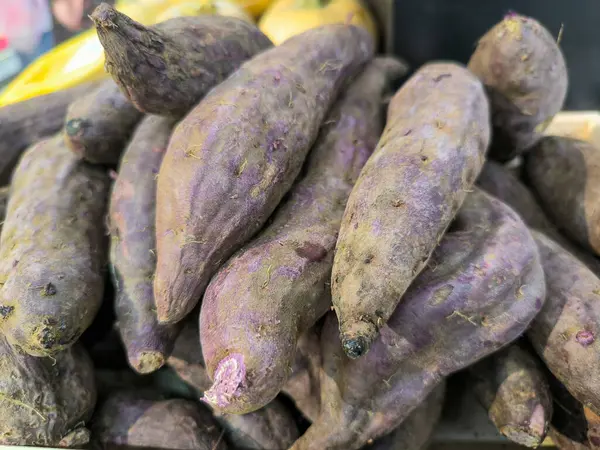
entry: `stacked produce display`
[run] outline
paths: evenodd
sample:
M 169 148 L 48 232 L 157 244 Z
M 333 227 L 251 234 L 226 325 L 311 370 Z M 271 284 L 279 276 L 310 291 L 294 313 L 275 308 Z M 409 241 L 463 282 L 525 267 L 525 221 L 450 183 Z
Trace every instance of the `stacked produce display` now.
M 105 55 L 109 79 L 0 108 L 0 158 L 2 226 L 0 248 L 0 444 L 84 448 L 121 446 L 183 449 L 340 449 L 425 450 L 441 413 L 448 376 L 458 373 L 466 379 L 500 433 L 517 444 L 537 448 L 548 435 L 562 449 L 600 449 L 600 204 L 600 151 L 590 142 L 543 133 L 562 107 L 567 90 L 567 68 L 557 41 L 537 20 L 510 13 L 481 38 L 468 65 L 435 60 L 417 69 L 407 80 L 408 66 L 394 57 L 377 55 L 371 26 L 342 23 L 322 24 L 276 43 L 247 20 L 213 15 L 176 17 L 147 28 L 104 3 L 92 15 Z M 516 172 L 505 164 L 516 157 L 524 161 Z

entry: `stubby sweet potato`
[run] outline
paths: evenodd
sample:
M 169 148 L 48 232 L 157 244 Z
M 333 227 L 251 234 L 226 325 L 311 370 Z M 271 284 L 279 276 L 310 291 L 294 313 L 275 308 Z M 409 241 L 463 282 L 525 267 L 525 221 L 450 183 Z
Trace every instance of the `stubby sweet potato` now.
M 547 297 L 544 307 L 532 324 L 528 332 L 528 336 L 536 351 L 551 371 L 565 386 L 576 399 L 596 412 L 600 412 L 600 342 L 597 337 L 600 332 L 600 279 L 572 255 L 550 239 L 541 233 L 533 231 L 539 250 L 545 274 L 547 289 Z
M 64 122 L 64 136 L 66 144 L 76 156 L 92 163 L 116 166 L 128 140 L 136 125 L 144 115 L 134 107 L 121 92 L 119 88 L 112 80 L 108 79 L 104 81 L 95 89 L 74 101 L 69 107 Z
M 411 77 L 395 95 L 389 106 L 387 125 L 374 153 L 364 167 L 349 198 L 342 222 L 337 243 L 332 276 L 333 305 L 340 321 L 341 337 L 346 354 L 354 359 L 364 355 L 393 312 L 407 288 L 426 265 L 429 258 L 463 201 L 466 194 L 480 172 L 490 137 L 488 104 L 481 82 L 460 65 L 448 63 L 431 63 L 425 65 Z
M 322 331 L 321 342 L 323 368 L 321 374 L 321 412 L 310 428 L 293 446 L 293 450 L 320 449 L 354 449 L 395 429 L 428 394 L 447 376 L 472 364 L 496 351 L 522 334 L 543 305 L 545 295 L 544 276 L 535 244 L 526 226 L 514 212 L 498 200 L 476 190 L 468 195 L 452 226 L 434 252 L 428 266 L 413 283 L 367 354 L 359 359 L 348 359 L 339 343 L 339 330 L 335 314 L 330 313 Z
M 441 416 L 445 392 L 446 383 L 443 381 L 430 393 L 420 405 L 415 408 L 405 421 L 389 434 L 378 440 L 371 446 L 367 446 L 365 450 L 421 450 L 425 449 Z
M 292 414 L 286 406 L 280 400 L 276 398 L 266 406 L 254 412 L 242 415 L 222 414 L 214 416 L 225 431 L 225 438 L 234 448 L 242 450 L 278 450 L 288 448 L 299 436 L 298 427 Z M 167 360 L 168 365 L 186 382 L 201 393 L 210 388 L 211 382 L 205 369 L 199 342 L 199 334 L 197 321 L 187 320 L 177 340 L 171 356 Z
M 67 107 L 76 99 L 97 86 L 99 82 L 91 82 L 82 84 L 69 89 L 59 91 L 6 106 L 0 109 L 0 183 L 7 183 L 13 170 L 24 150 L 38 141 L 53 135 L 62 128 Z
M 103 2 L 94 12 L 91 17 L 95 24 L 100 41 L 104 48 L 106 59 L 105 67 L 130 101 L 141 111 L 148 113 L 170 115 L 182 117 L 213 87 L 220 83 L 243 63 L 254 55 L 272 46 L 271 42 L 255 25 L 237 18 L 214 15 L 205 15 L 190 17 L 180 17 L 168 20 L 149 28 L 145 27 Z
M 566 64 L 562 53 L 554 37 L 535 19 L 511 13 L 487 32 L 480 40 L 468 64 L 468 68 L 481 79 L 487 88 L 491 107 L 494 139 L 489 154 L 491 158 L 503 161 L 507 161 L 531 147 L 542 135 L 543 131 L 555 114 L 561 110 L 567 93 L 568 79 Z
M 208 409 L 199 404 L 184 399 L 159 400 L 143 391 L 124 391 L 114 393 L 95 414 L 92 426 L 92 438 L 100 448 L 115 445 L 161 448 L 180 450 L 224 450 L 228 449 L 219 426 Z
M 55 136 L 39 143 L 25 153 L 14 173 L 6 215 L 0 239 L 0 329 L 12 344 L 35 356 L 54 354 L 72 345 L 92 322 L 103 300 L 104 280 L 103 272 L 106 262 L 106 232 L 104 223 L 110 180 L 105 172 L 81 162 L 66 148 L 61 136 Z
M 600 255 L 600 150 L 587 142 L 565 137 L 546 136 L 527 154 L 526 165 L 528 180 L 540 199 L 544 209 L 558 227 L 573 240 Z
M 4 338 L 0 336 L 0 444 L 5 445 L 38 446 L 54 447 L 58 446 L 83 448 L 89 438 L 87 430 L 83 428 L 91 417 L 96 401 L 96 391 L 94 377 L 93 364 L 81 346 L 77 345 L 60 353 L 54 358 L 39 358 L 30 356 L 12 347 Z
M 549 219 L 530 190 L 505 167 L 493 161 L 487 161 L 477 181 L 477 185 L 487 192 L 503 201 L 518 213 L 528 226 L 542 232 L 574 255 L 583 262 L 595 273 L 600 275 L 600 260 L 594 255 L 566 238 Z
M 548 384 L 537 358 L 518 345 L 514 344 L 472 366 L 469 370 L 469 374 L 473 389 L 480 402 L 487 411 L 490 419 L 500 433 L 519 445 L 536 448 L 544 441 L 552 416 L 552 398 Z
M 363 29 L 349 25 L 329 25 L 310 30 L 254 57 L 224 82 L 213 89 L 208 96 L 181 121 L 174 131 L 159 174 L 157 201 L 157 268 L 154 288 L 159 320 L 165 322 L 179 322 L 198 303 L 212 275 L 225 261 L 262 227 L 300 173 L 303 162 L 317 137 L 323 119 L 343 87 L 373 56 L 372 37 Z M 266 276 L 266 266 L 260 271 Z
M 157 116 L 147 116 L 137 128 L 123 156 L 112 192 L 109 211 L 111 242 L 110 258 L 113 277 L 117 292 L 115 303 L 117 325 L 127 352 L 130 365 L 140 373 L 150 373 L 162 367 L 171 350 L 178 332 L 178 326 L 159 324 L 155 311 L 153 289 L 153 278 L 156 264 L 155 243 L 156 178 L 169 140 L 174 120 Z
M 218 410 L 231 413 L 247 413 L 266 405 L 279 393 L 285 383 L 294 360 L 298 337 L 329 310 L 331 301 L 329 284 L 337 235 L 347 199 L 360 172 L 376 145 L 384 125 L 382 100 L 391 79 L 400 77 L 407 70 L 403 64 L 393 58 L 378 58 L 371 63 L 338 100 L 328 116 L 306 164 L 304 178 L 290 191 L 290 198 L 278 211 L 269 227 L 232 257 L 213 278 L 206 291 L 201 308 L 200 331 L 206 365 L 214 384 L 205 394 L 205 399 Z M 248 324 L 242 330 L 240 323 Z

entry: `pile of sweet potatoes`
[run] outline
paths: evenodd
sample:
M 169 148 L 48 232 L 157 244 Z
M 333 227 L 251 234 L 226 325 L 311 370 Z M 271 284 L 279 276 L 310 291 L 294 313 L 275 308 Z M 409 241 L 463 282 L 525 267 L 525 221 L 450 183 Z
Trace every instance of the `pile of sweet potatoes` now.
M 14 121 L 0 121 L 0 187 L 0 440 L 0 444 L 108 448 L 128 446 L 177 449 L 416 450 L 427 448 L 441 415 L 448 377 L 462 377 L 501 435 L 522 446 L 537 447 L 549 436 L 562 448 L 600 448 L 600 153 L 591 142 L 543 134 L 548 122 L 561 110 L 568 86 L 566 64 L 556 40 L 537 20 L 510 13 L 481 38 L 468 64 L 430 61 L 405 80 L 409 68 L 397 58 L 378 55 L 369 33 L 347 23 L 314 28 L 275 47 L 255 26 L 235 19 L 212 16 L 176 18 L 147 28 L 104 3 L 92 14 L 111 76 L 101 83 L 0 110 L 0 116 L 24 121 L 16 132 Z M 517 155 L 523 165 L 512 171 L 504 164 Z M 20 131 L 30 123 L 29 139 Z

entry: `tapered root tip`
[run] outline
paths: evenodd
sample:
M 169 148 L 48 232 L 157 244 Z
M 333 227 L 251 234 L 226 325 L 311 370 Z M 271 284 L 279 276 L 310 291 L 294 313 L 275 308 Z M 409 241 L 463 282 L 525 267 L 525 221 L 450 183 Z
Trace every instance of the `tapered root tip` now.
M 213 376 L 213 384 L 209 390 L 205 392 L 204 397 L 201 399 L 212 406 L 220 409 L 225 408 L 232 402 L 233 398 L 239 396 L 239 388 L 245 383 L 246 371 L 243 355 L 239 354 L 230 354 L 219 362 Z
M 357 337 L 352 339 L 347 339 L 343 341 L 343 348 L 347 356 L 352 359 L 356 359 L 360 357 L 366 353 L 368 349 L 368 345 L 366 339 L 362 337 Z
M 166 360 L 164 355 L 160 352 L 156 351 L 149 351 L 145 352 L 141 352 L 130 359 L 130 363 L 133 369 L 140 374 L 149 374 L 158 370 L 164 365 Z
M 548 422 L 549 418 L 543 406 L 541 405 L 537 405 L 534 410 L 528 424 L 524 424 L 523 426 L 506 426 L 501 428 L 500 432 L 513 442 L 526 447 L 537 448 L 545 439 L 548 426 Z
M 105 28 L 113 28 L 117 26 L 116 23 L 119 12 L 110 5 L 106 3 L 102 3 L 94 10 L 90 17 L 94 23 L 96 27 Z

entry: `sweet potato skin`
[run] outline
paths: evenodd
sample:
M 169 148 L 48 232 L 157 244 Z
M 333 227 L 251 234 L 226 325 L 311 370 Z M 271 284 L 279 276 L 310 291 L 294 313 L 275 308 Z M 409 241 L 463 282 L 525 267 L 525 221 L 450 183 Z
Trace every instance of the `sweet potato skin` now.
M 372 158 L 366 163 L 349 198 L 340 229 L 332 273 L 332 289 L 333 303 L 340 322 L 342 342 L 347 355 L 356 358 L 366 353 L 381 327 L 385 325 L 408 286 L 423 268 L 459 208 L 481 169 L 490 137 L 488 104 L 481 82 L 460 65 L 448 63 L 431 63 L 425 65 L 410 78 L 396 94 L 389 105 L 387 125 Z M 431 113 L 433 107 L 438 114 Z
M 154 307 L 153 278 L 156 265 L 155 242 L 156 179 L 174 124 L 174 119 L 148 115 L 138 126 L 123 156 L 112 192 L 109 210 L 111 243 L 110 257 L 113 279 L 117 291 L 115 303 L 117 326 L 127 352 L 130 366 L 140 373 L 150 373 L 162 367 L 172 348 L 180 326 L 159 324 Z
M 38 141 L 55 134 L 62 128 L 65 114 L 69 105 L 76 99 L 97 86 L 99 82 L 90 82 L 67 89 L 34 98 L 0 108 L 0 184 L 7 183 L 14 168 L 23 152 L 29 147 Z
M 226 414 L 215 415 L 216 419 L 224 429 L 227 442 L 237 449 L 250 450 L 278 450 L 288 448 L 300 435 L 296 422 L 290 411 L 280 400 L 276 398 L 266 406 L 254 412 L 242 415 Z M 166 362 L 177 374 L 182 379 L 198 391 L 202 393 L 210 388 L 211 382 L 205 368 L 200 347 L 198 325 L 196 320 L 187 320 L 176 341 L 172 354 Z
M 91 417 L 96 401 L 96 392 L 92 362 L 79 344 L 58 354 L 55 358 L 39 358 L 30 356 L 12 347 L 4 338 L 0 336 L 0 413 L 0 444 L 5 445 L 36 446 L 56 447 L 75 443 L 82 444 L 81 433 L 85 436 L 87 431 L 83 428 Z
M 59 135 L 38 143 L 25 153 L 14 173 L 6 216 L 0 239 L 0 328 L 10 342 L 33 356 L 53 355 L 72 345 L 92 322 L 103 300 L 104 280 L 103 272 L 106 262 L 106 232 L 104 223 L 110 180 L 105 172 L 77 160 L 65 146 Z
M 95 414 L 92 430 L 93 440 L 102 446 L 118 445 L 174 449 L 179 450 L 224 450 L 228 448 L 224 441 L 219 427 L 209 410 L 202 406 L 187 400 L 178 399 L 166 400 L 157 400 L 137 391 L 115 392 Z
M 600 256 L 600 209 L 597 205 L 600 194 L 600 152 L 590 143 L 566 137 L 546 136 L 531 150 L 526 159 L 526 168 L 528 179 L 539 198 L 545 211 L 569 237 L 594 253 Z
M 489 417 L 500 433 L 517 444 L 528 447 L 537 448 L 545 439 L 553 412 L 552 401 L 548 383 L 535 356 L 529 353 L 518 345 L 513 344 L 483 360 L 470 368 L 469 375 L 475 393 L 480 402 L 487 411 Z
M 568 77 L 565 60 L 555 39 L 540 23 L 531 18 L 514 14 L 509 14 L 485 34 L 480 40 L 468 64 L 469 69 L 481 79 L 487 89 L 491 107 L 494 139 L 489 154 L 491 158 L 502 161 L 507 161 L 531 147 L 540 139 L 545 128 L 555 114 L 561 110 L 567 93 Z
M 445 381 L 442 381 L 408 417 L 391 433 L 376 441 L 367 449 L 376 450 L 421 450 L 425 449 L 441 416 L 446 386 Z
M 596 274 L 600 274 L 600 260 L 591 253 L 566 238 L 550 220 L 530 190 L 505 167 L 495 161 L 487 161 L 477 181 L 477 185 L 490 194 L 503 201 L 517 212 L 529 227 L 542 232 L 582 261 Z
M 213 273 L 264 224 L 291 186 L 316 138 L 326 113 L 345 84 L 373 55 L 372 39 L 365 30 L 354 26 L 332 25 L 310 30 L 256 56 L 213 90 L 175 128 L 159 174 L 157 201 L 157 238 L 158 260 L 154 287 L 159 320 L 163 322 L 178 322 L 198 303 Z
M 536 351 L 551 371 L 565 386 L 576 399 L 596 412 L 600 412 L 600 393 L 598 389 L 600 372 L 600 360 L 599 343 L 597 337 L 600 330 L 600 305 L 598 300 L 600 293 L 600 279 L 572 255 L 541 233 L 533 232 L 540 254 L 545 273 L 547 289 L 547 297 L 545 305 L 530 327 L 528 337 Z
M 545 295 L 544 279 L 538 253 L 527 227 L 515 213 L 499 201 L 476 189 L 468 195 L 452 226 L 434 252 L 427 269 L 423 271 L 411 286 L 367 354 L 359 359 L 348 359 L 338 341 L 339 331 L 335 315 L 330 312 L 322 332 L 321 343 L 323 366 L 321 378 L 321 415 L 291 449 L 298 450 L 326 448 L 333 449 L 354 449 L 389 432 L 398 426 L 443 378 L 474 363 L 498 350 L 521 335 L 542 306 Z M 455 342 L 469 342 L 468 346 L 457 346 Z
M 109 79 L 104 81 L 95 89 L 77 99 L 69 106 L 64 123 L 64 138 L 67 145 L 74 154 L 80 158 L 92 163 L 97 164 L 116 166 L 128 140 L 136 125 L 144 115 L 134 107 L 121 92 L 113 80 Z
M 405 66 L 394 58 L 378 58 L 368 65 L 340 97 L 327 117 L 304 168 L 306 174 L 290 192 L 289 200 L 277 211 L 271 224 L 256 238 L 234 255 L 213 278 L 206 291 L 201 308 L 200 330 L 204 356 L 213 385 L 204 398 L 218 410 L 231 413 L 247 413 L 268 404 L 281 390 L 293 365 L 298 337 L 329 310 L 331 303 L 329 284 L 336 240 L 345 205 L 356 178 L 375 147 L 384 125 L 382 102 L 391 78 L 396 78 L 405 72 Z M 245 373 L 233 388 L 231 378 L 237 375 L 222 371 L 232 357 L 239 362 L 238 370 Z M 239 323 L 248 323 L 240 330 Z
M 190 17 L 178 17 L 147 28 L 106 4 L 100 4 L 91 16 L 96 26 L 99 38 L 105 50 L 106 59 L 105 66 L 122 91 L 139 110 L 148 113 L 183 117 L 213 87 L 220 83 L 246 60 L 274 44 L 254 25 L 240 19 L 215 15 L 205 15 Z

